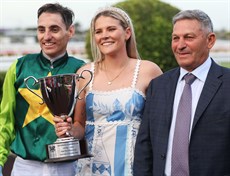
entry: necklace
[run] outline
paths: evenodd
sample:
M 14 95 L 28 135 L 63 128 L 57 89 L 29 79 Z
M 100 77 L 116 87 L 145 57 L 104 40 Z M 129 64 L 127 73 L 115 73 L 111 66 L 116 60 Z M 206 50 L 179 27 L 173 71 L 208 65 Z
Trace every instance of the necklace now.
M 111 85 L 114 80 L 118 78 L 125 69 L 127 66 L 129 62 L 129 60 L 128 60 L 125 65 L 124 65 L 120 71 L 114 78 L 110 80 L 108 75 L 107 74 L 107 69 L 105 64 L 104 63 L 105 70 L 105 74 L 108 80 L 107 84 L 110 85 Z

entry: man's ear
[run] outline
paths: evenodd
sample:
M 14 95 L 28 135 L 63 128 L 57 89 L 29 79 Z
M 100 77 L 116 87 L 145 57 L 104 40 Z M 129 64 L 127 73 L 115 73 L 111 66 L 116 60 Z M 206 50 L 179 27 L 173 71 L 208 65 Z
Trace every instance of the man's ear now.
M 208 48 L 211 49 L 214 45 L 216 40 L 216 36 L 215 33 L 210 33 L 208 36 Z
M 75 33 L 75 29 L 74 25 L 71 25 L 68 30 L 69 36 L 69 38 L 72 38 L 73 37 Z

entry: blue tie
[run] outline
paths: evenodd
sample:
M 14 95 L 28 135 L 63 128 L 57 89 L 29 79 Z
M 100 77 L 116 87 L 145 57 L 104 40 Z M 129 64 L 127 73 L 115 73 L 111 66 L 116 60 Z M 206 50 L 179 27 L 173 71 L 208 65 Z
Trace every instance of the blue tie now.
M 189 137 L 191 118 L 192 98 L 191 84 L 193 83 L 196 78 L 193 74 L 188 74 L 184 76 L 185 84 L 178 107 L 177 115 L 176 118 L 176 122 L 173 141 L 172 152 L 172 159 L 171 163 L 172 165 L 171 172 L 171 176 L 189 176 L 189 169 L 188 156 L 189 150 L 188 152 L 189 144 Z

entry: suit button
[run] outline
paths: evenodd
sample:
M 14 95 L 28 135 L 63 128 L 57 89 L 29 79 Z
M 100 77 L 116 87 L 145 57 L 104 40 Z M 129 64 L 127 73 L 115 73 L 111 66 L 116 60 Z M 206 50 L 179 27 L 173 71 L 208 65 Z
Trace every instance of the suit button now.
M 166 157 L 166 155 L 165 154 L 161 154 L 161 158 L 163 161 Z

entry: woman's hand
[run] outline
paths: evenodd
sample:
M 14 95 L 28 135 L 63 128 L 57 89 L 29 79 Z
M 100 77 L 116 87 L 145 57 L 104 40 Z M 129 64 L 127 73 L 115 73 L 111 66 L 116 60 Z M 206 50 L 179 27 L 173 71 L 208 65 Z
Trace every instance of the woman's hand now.
M 55 129 L 56 135 L 60 138 L 70 136 L 72 127 L 72 118 L 67 116 L 54 116 L 53 120 L 55 124 Z

